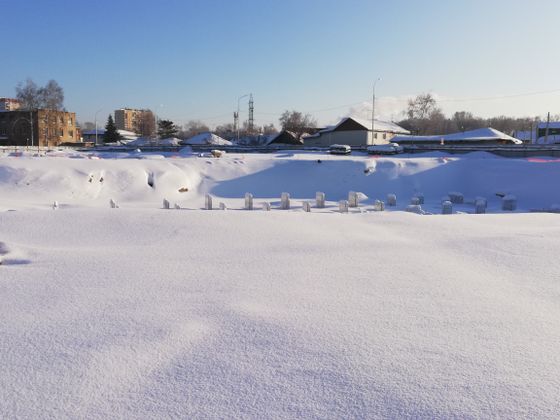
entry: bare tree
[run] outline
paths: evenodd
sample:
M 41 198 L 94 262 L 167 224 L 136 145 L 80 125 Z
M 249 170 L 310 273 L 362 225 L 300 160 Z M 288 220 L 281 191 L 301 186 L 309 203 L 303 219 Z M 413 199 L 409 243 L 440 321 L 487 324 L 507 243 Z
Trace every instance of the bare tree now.
M 299 138 L 303 134 L 307 132 L 311 128 L 316 127 L 317 121 L 309 114 L 304 114 L 300 112 L 294 110 L 290 111 L 286 110 L 279 119 L 280 125 L 283 130 L 291 131 Z
M 403 127 L 408 129 L 416 134 L 423 135 L 434 133 L 442 133 L 449 129 L 450 122 L 445 117 L 440 108 L 437 107 L 436 99 L 429 93 L 417 95 L 417 97 L 408 101 L 408 107 L 406 113 L 408 119 L 400 122 Z
M 429 93 L 424 94 L 420 94 L 415 98 L 408 101 L 407 115 L 409 119 L 415 119 L 420 120 L 429 119 L 432 114 L 438 111 L 442 111 L 437 107 L 436 99 Z
M 39 89 L 40 100 L 43 108 L 48 109 L 46 110 L 62 111 L 64 107 L 63 105 L 64 99 L 64 92 L 61 86 L 54 80 L 49 80 L 49 82 L 43 87 Z
M 219 136 L 226 139 L 232 139 L 236 136 L 234 124 L 230 123 L 226 123 L 226 124 L 219 125 L 215 128 L 214 132 Z
M 42 105 L 42 97 L 40 93 L 40 89 L 34 81 L 28 78 L 24 83 L 20 82 L 16 87 L 16 98 L 21 102 L 21 106 L 23 110 L 33 111 L 39 109 Z
M 44 136 L 47 146 L 51 140 L 55 143 L 57 142 L 57 133 L 61 125 L 60 118 L 56 117 L 58 112 L 63 110 L 64 94 L 62 87 L 55 81 L 51 80 L 43 87 L 38 87 L 36 83 L 32 80 L 28 78 L 25 83 L 19 83 L 16 87 L 16 97 L 21 101 L 23 109 L 30 112 L 29 118 L 30 118 L 32 142 L 33 142 L 33 128 L 32 115 L 34 111 L 42 109 L 41 113 L 44 120 Z
M 209 127 L 206 124 L 199 120 L 190 120 L 183 126 L 183 130 L 179 133 L 181 138 L 189 138 L 194 136 L 200 133 L 210 131 Z
M 271 123 L 267 125 L 263 125 L 262 129 L 262 133 L 265 135 L 274 134 L 278 132 L 278 131 L 274 125 L 275 124 Z

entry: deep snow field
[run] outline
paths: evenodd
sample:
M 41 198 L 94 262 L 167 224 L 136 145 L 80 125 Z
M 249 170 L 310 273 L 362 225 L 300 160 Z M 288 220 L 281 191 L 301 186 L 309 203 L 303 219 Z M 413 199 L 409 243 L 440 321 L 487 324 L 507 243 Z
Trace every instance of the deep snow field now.
M 221 158 L 198 157 L 187 151 L 175 154 L 117 154 L 58 151 L 41 156 L 0 152 L 0 418 L 556 418 L 560 417 L 560 215 L 530 211 L 555 208 L 560 202 L 560 161 L 553 159 L 505 159 L 482 153 L 457 156 L 438 154 L 390 157 L 351 156 L 336 157 L 318 153 L 228 154 Z M 364 192 L 369 198 L 348 214 L 339 214 L 337 201 L 346 198 L 349 190 Z M 452 191 L 463 192 L 466 204 L 454 206 L 454 215 L 441 215 L 441 197 Z M 424 193 L 426 216 L 402 212 L 414 193 Z M 314 199 L 316 190 L 327 193 L 327 208 L 303 212 L 300 201 Z M 373 199 L 384 199 L 388 193 L 397 193 L 398 207 L 374 213 Z M 502 212 L 497 194 L 515 194 L 519 208 L 514 212 Z M 202 211 L 206 192 L 230 208 L 226 211 Z M 488 198 L 488 214 L 472 214 L 475 195 Z M 256 211 L 242 210 L 245 191 L 254 193 Z M 292 209 L 279 210 L 279 197 L 283 191 L 291 193 Z M 163 210 L 164 197 L 182 209 Z M 270 213 L 259 209 L 263 200 L 272 204 Z M 120 208 L 110 209 L 109 200 L 115 200 Z

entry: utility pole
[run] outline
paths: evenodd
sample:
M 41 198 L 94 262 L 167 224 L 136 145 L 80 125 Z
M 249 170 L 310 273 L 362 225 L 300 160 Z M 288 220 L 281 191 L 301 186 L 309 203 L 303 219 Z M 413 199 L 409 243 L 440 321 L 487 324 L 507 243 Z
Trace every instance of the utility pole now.
M 548 144 L 549 125 L 550 123 L 550 112 L 548 112 L 547 115 L 547 120 L 545 132 L 545 144 Z
M 374 81 L 373 85 L 372 102 L 372 120 L 371 124 L 372 138 L 372 144 L 375 144 L 375 133 L 374 129 L 375 113 L 375 89 L 377 82 L 381 80 L 382 79 L 378 78 Z
M 93 146 L 98 146 L 98 134 L 97 121 L 97 117 L 98 113 L 103 109 L 101 108 L 96 111 L 94 116 L 95 132 L 95 145 Z
M 33 117 L 32 110 L 30 110 L 30 121 L 29 119 L 30 124 L 31 140 L 31 145 L 33 148 L 34 138 L 33 119 Z
M 240 134 L 239 120 L 240 104 L 240 100 L 250 95 L 246 94 L 244 95 L 243 95 L 238 98 L 237 111 L 237 142 L 239 142 Z

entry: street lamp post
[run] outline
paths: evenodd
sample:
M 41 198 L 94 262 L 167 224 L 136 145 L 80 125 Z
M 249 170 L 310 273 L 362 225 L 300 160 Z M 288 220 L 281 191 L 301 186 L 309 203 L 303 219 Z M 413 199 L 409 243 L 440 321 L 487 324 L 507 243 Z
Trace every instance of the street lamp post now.
M 30 125 L 31 141 L 31 145 L 33 148 L 34 138 L 33 119 L 33 111 L 31 110 L 29 111 L 30 115 L 29 121 Z M 39 144 L 39 141 L 38 142 Z
M 240 132 L 240 121 L 239 117 L 240 107 L 240 100 L 244 98 L 249 96 L 249 94 L 244 94 L 246 95 L 243 95 L 238 98 L 237 115 L 237 142 L 239 142 Z
M 381 80 L 381 78 L 377 78 L 374 82 L 373 84 L 372 103 L 372 122 L 371 126 L 372 130 L 372 144 L 375 144 L 375 133 L 374 129 L 375 113 L 375 89 L 377 82 Z
M 97 116 L 100 111 L 102 111 L 102 108 L 95 112 L 94 120 L 95 128 L 95 146 L 99 145 L 98 144 L 98 138 L 97 121 Z

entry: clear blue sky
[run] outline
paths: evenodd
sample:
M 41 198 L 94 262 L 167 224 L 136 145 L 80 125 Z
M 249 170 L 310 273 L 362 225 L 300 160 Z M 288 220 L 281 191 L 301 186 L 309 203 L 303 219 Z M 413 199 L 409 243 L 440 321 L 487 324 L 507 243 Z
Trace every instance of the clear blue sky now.
M 13 96 L 15 84 L 30 77 L 40 85 L 53 78 L 65 89 L 67 109 L 77 112 L 79 121 L 93 121 L 95 111 L 102 108 L 98 118 L 103 121 L 114 109 L 122 107 L 152 108 L 162 117 L 183 123 L 190 119 L 200 119 L 211 125 L 231 121 L 239 96 L 252 92 L 254 96 L 256 123 L 277 122 L 278 114 L 288 108 L 312 113 L 323 124 L 330 123 L 338 117 L 368 106 L 359 103 L 371 100 L 371 85 L 377 77 L 383 78 L 377 85 L 377 112 L 381 117 L 398 119 L 407 97 L 424 92 L 434 92 L 446 114 L 465 109 L 481 116 L 502 115 L 529 116 L 560 113 L 560 54 L 557 47 L 560 0 L 456 0 L 452 1 L 297 0 L 161 0 L 157 1 L 135 0 L 0 0 L 3 35 L 0 51 L 0 96 Z M 546 93 L 500 99 L 471 100 L 529 93 Z M 241 119 L 246 119 L 247 106 L 243 99 Z

